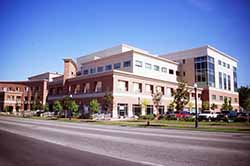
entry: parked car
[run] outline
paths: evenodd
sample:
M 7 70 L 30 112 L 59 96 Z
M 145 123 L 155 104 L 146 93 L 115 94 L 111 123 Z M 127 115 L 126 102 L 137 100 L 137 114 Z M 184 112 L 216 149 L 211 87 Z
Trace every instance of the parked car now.
M 224 114 L 227 118 L 236 118 L 237 116 L 237 112 L 236 111 L 232 111 L 226 110 L 228 111 L 223 111 L 220 113 Z
M 198 121 L 204 120 L 213 121 L 211 120 L 216 120 L 218 115 L 217 113 L 209 112 L 202 112 L 204 113 L 200 113 L 198 119 L 200 120 Z
M 249 113 L 238 113 L 236 120 L 238 122 L 243 122 L 247 121 L 249 117 L 247 116 L 250 116 Z
M 191 112 L 183 111 L 175 114 L 176 118 L 190 118 L 188 117 L 193 116 L 189 113 Z

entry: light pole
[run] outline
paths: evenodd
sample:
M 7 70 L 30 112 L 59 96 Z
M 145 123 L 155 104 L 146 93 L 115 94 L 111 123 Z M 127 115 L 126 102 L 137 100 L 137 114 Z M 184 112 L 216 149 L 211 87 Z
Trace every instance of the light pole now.
M 197 108 L 198 110 L 197 105 L 197 85 L 195 82 L 194 86 L 195 94 L 195 128 L 198 128 L 198 111 Z

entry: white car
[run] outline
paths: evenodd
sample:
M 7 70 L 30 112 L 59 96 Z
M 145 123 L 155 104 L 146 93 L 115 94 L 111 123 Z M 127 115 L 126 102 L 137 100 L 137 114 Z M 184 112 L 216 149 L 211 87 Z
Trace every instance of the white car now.
M 218 115 L 218 114 L 211 112 L 206 112 L 204 113 L 200 113 L 199 116 L 199 120 L 209 120 L 209 121 L 213 119 L 216 119 Z

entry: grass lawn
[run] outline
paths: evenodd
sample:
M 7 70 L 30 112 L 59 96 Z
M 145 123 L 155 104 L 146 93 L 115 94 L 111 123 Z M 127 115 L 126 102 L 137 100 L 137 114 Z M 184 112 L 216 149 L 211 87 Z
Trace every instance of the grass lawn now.
M 116 120 L 100 121 L 96 121 L 89 119 L 81 119 L 73 118 L 70 120 L 67 118 L 51 118 L 37 117 L 33 116 L 35 117 L 28 117 L 33 119 L 48 120 L 53 120 L 65 122 L 82 123 L 89 123 L 101 125 L 110 125 L 125 126 L 138 127 L 142 127 L 147 128 L 145 127 L 156 128 L 161 128 L 178 129 L 193 130 L 204 131 L 225 132 L 240 132 L 249 133 L 250 135 L 250 124 L 249 126 L 247 122 L 234 122 L 230 123 L 224 122 L 204 122 L 206 121 L 199 122 L 199 126 L 198 128 L 194 128 L 194 122 L 185 121 L 177 120 L 151 120 L 150 122 L 150 126 L 146 125 L 147 121 L 145 120 Z

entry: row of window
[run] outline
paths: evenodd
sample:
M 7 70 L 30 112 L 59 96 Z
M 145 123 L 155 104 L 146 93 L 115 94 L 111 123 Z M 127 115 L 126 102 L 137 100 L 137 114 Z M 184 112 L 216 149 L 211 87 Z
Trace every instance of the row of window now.
M 20 101 L 21 100 L 21 96 L 19 96 L 7 95 L 7 100 L 10 101 Z
M 121 62 L 117 62 L 119 63 L 104 65 L 106 66 L 98 66 L 97 68 L 95 67 L 89 69 L 85 69 L 82 71 L 83 75 L 85 75 L 99 73 L 106 71 L 111 71 L 113 69 L 120 69 L 122 67 L 122 63 Z M 127 68 L 131 66 L 131 62 L 129 59 L 128 61 L 124 61 L 123 64 L 123 68 Z
M 226 75 L 224 72 L 222 76 L 222 72 L 219 72 L 219 88 L 222 89 L 227 90 L 231 90 L 231 76 L 230 75 Z
M 154 85 L 149 84 L 145 84 L 145 92 L 148 93 L 152 94 L 155 92 L 153 91 L 160 92 L 164 95 L 166 93 L 167 95 L 172 96 L 173 94 L 173 88 L 167 88 L 165 93 L 165 88 L 166 87 L 160 86 L 155 86 L 156 88 L 154 91 Z M 124 80 L 118 80 L 118 90 L 122 91 L 126 92 L 124 91 L 129 91 L 129 82 Z M 132 91 L 136 93 L 140 93 L 144 92 L 142 90 L 142 83 L 134 82 L 133 83 L 133 87 Z
M 167 70 L 167 68 L 165 67 L 161 67 L 158 65 L 153 65 L 150 63 L 145 63 L 144 66 L 145 64 L 145 69 L 152 70 L 152 69 L 156 71 L 160 71 L 165 73 L 174 74 L 174 70 L 172 69 Z M 138 67 L 143 67 L 143 62 L 139 60 L 136 60 L 135 62 L 135 66 Z
M 90 83 L 83 83 L 82 85 L 78 84 L 73 86 L 68 86 L 68 93 L 74 94 L 83 93 L 98 92 L 102 92 L 103 90 L 102 86 L 102 82 L 101 81 L 98 81 L 94 82 L 94 83 L 92 91 L 91 88 Z M 63 94 L 63 89 L 60 87 L 56 88 L 50 88 L 49 93 L 52 95 L 59 95 Z
M 8 91 L 13 91 L 20 92 L 21 90 L 21 88 L 19 87 L 7 87 L 9 88 L 5 87 L 3 87 L 2 86 L 1 91 L 7 92 Z M 40 91 L 41 89 L 41 87 L 37 86 L 35 87 L 30 87 L 30 90 L 33 91 Z M 29 89 L 29 87 L 25 87 L 24 90 L 25 91 L 27 92 Z
M 218 65 L 220 65 L 229 69 L 230 69 L 230 64 L 228 64 L 224 62 L 223 62 L 220 60 L 218 60 Z
M 166 88 L 163 86 L 159 86 L 155 85 L 155 88 L 157 89 L 154 89 L 154 85 L 149 84 L 145 84 L 145 93 L 149 93 L 152 94 L 156 91 L 156 92 L 160 92 L 164 95 L 166 95 L 170 97 L 171 96 L 173 96 L 174 89 L 172 88 L 166 87 Z M 124 80 L 118 80 L 118 90 L 125 92 L 127 91 L 128 93 L 129 89 L 129 82 Z M 143 92 L 142 87 L 142 83 L 134 82 L 132 82 L 132 89 L 133 87 L 132 92 L 137 93 L 141 93 Z M 195 94 L 195 93 L 191 93 L 191 96 L 194 100 Z M 201 98 L 201 94 L 199 92 L 198 97 L 199 98 Z
M 230 97 L 222 96 L 218 96 L 220 101 L 224 101 L 225 98 L 228 98 L 231 102 L 232 100 L 232 98 Z M 212 100 L 218 100 L 216 95 L 212 95 Z M 238 98 L 234 98 L 234 102 L 237 103 L 238 102 Z

